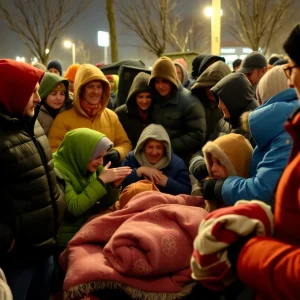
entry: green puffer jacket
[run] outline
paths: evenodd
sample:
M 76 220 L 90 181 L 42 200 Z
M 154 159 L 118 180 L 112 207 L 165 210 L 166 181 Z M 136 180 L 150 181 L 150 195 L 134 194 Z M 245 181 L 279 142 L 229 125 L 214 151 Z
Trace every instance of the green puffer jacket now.
M 97 172 L 91 174 L 87 170 L 87 166 L 93 154 L 95 148 L 98 143 L 105 135 L 97 131 L 87 128 L 80 128 L 69 131 L 64 138 L 57 151 L 53 154 L 55 167 L 59 170 L 66 182 L 65 196 L 66 206 L 65 218 L 59 239 L 59 246 L 66 246 L 69 241 L 91 215 L 97 213 L 95 205 L 98 204 L 102 208 L 107 208 L 116 202 L 119 197 L 120 190 L 113 188 L 110 184 L 103 186 L 97 178 L 103 169 L 103 166 L 99 166 Z

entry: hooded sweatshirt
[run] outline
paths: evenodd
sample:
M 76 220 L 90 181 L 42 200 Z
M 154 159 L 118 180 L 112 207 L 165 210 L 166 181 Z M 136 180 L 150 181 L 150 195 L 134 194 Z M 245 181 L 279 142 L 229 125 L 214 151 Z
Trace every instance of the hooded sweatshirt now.
M 252 144 L 253 142 L 250 134 L 241 129 L 241 124 L 240 117 L 244 112 L 254 110 L 258 106 L 257 102 L 254 97 L 253 89 L 249 81 L 244 74 L 237 72 L 228 75 L 223 78 L 211 89 L 214 94 L 217 101 L 220 99 L 225 105 L 230 115 L 230 119 L 221 119 L 216 126 L 215 130 L 209 140 L 213 140 L 219 136 L 225 133 L 226 134 L 230 132 L 240 133 L 249 139 Z
M 0 179 L 0 197 L 1 201 L 0 222 L 0 267 L 5 264 L 8 268 L 12 266 L 16 268 L 31 267 L 46 259 L 53 254 L 56 243 L 56 236 L 62 223 L 64 208 L 63 191 L 58 187 L 56 174 L 54 170 L 52 156 L 47 138 L 39 123 L 36 119 L 36 115 L 32 118 L 24 118 L 24 111 L 29 101 L 36 86 L 42 79 L 44 72 L 25 63 L 9 59 L 0 59 L 0 66 Z M 16 243 L 8 254 L 7 251 L 12 244 L 14 238 Z
M 69 99 L 68 87 L 69 85 L 68 80 L 64 79 L 60 76 L 54 73 L 46 72 L 41 83 L 39 90 L 39 94 L 42 101 L 41 108 L 38 115 L 38 120 L 43 128 L 46 134 L 47 135 L 55 117 L 60 112 L 71 107 L 71 102 Z M 59 109 L 55 109 L 50 106 L 46 103 L 46 99 L 48 96 L 61 82 L 65 87 L 65 100 L 63 106 Z
M 195 80 L 196 79 L 213 63 L 217 61 L 221 61 L 225 62 L 225 59 L 222 57 L 213 55 L 209 55 L 203 54 L 204 55 L 200 55 L 195 58 L 192 63 L 192 76 Z
M 61 233 L 59 244 L 65 247 L 67 243 L 79 229 L 86 220 L 93 212 L 96 203 L 99 202 L 101 207 L 107 208 L 113 204 L 118 199 L 119 193 L 119 189 L 115 189 L 109 184 L 105 186 L 100 183 L 97 179 L 104 167 L 100 165 L 97 172 L 91 173 L 87 172 L 87 166 L 93 156 L 94 151 L 99 142 L 105 135 L 97 131 L 86 128 L 80 128 L 69 131 L 65 136 L 57 151 L 53 154 L 55 167 L 59 170 L 66 182 L 65 197 L 66 207 L 66 211 L 64 223 Z
M 215 101 L 210 101 L 206 95 L 205 88 L 210 88 L 217 84 L 222 78 L 231 73 L 229 66 L 222 61 L 217 61 L 211 65 L 200 75 L 191 89 L 192 94 L 198 97 L 204 106 L 205 110 L 206 118 L 207 129 L 206 136 L 206 141 L 214 131 L 216 125 L 223 115 L 221 111 L 218 107 L 218 103 Z
M 153 87 L 153 110 L 152 119 L 153 123 L 160 124 L 165 128 L 169 135 L 174 152 L 187 162 L 190 158 L 192 154 L 202 147 L 206 133 L 205 111 L 203 106 L 197 98 L 192 95 L 190 91 L 182 87 L 181 83 L 178 80 L 175 66 L 172 60 L 167 57 L 160 57 L 155 63 L 152 70 L 149 84 L 152 89 Z M 155 88 L 155 78 L 162 78 L 170 82 L 173 86 L 173 90 L 167 98 L 160 95 Z
M 109 99 L 110 91 L 110 85 L 102 71 L 95 66 L 88 64 L 81 65 L 76 74 L 74 86 L 74 95 L 73 106 L 72 108 L 61 113 L 56 117 L 49 131 L 49 141 L 53 152 L 55 152 L 67 132 L 74 129 L 83 127 L 93 129 L 97 131 L 102 132 L 114 143 L 114 149 L 119 152 L 122 161 L 131 149 L 131 144 L 123 127 L 118 119 L 117 115 L 112 111 L 106 108 Z M 80 95 L 82 87 L 87 83 L 94 80 L 98 80 L 102 82 L 103 88 L 102 96 L 100 102 L 100 109 L 94 118 L 90 118 L 81 107 L 80 100 Z
M 174 61 L 173 61 L 175 66 L 177 66 L 181 69 L 183 77 L 182 82 L 183 87 L 187 88 L 188 89 L 190 88 L 191 82 L 189 79 L 189 75 L 186 69 L 181 63 Z
M 147 126 L 151 123 L 152 103 L 146 111 L 141 112 L 137 104 L 136 99 L 137 94 L 145 92 L 151 93 L 151 90 L 148 84 L 149 78 L 150 80 L 150 75 L 143 72 L 139 72 L 135 77 L 133 81 L 126 100 L 126 103 L 117 108 L 115 112 L 118 116 L 120 121 L 124 128 L 132 144 L 132 147 L 135 148 L 137 142 L 143 130 Z
M 157 186 L 161 192 L 167 193 L 175 195 L 182 193 L 186 194 L 190 194 L 191 190 L 191 185 L 187 169 L 183 160 L 173 153 L 171 146 L 170 139 L 165 129 L 161 125 L 151 124 L 143 130 L 143 131 L 138 141 L 135 149 L 128 154 L 122 165 L 132 167 L 132 173 L 126 177 L 122 185 L 124 187 L 130 184 L 138 181 L 144 178 L 138 176 L 136 171 L 139 167 L 143 166 L 155 168 L 161 170 L 168 178 L 167 183 L 165 187 Z M 165 149 L 165 154 L 160 161 L 153 165 L 148 161 L 144 151 L 145 143 L 151 139 L 163 142 Z

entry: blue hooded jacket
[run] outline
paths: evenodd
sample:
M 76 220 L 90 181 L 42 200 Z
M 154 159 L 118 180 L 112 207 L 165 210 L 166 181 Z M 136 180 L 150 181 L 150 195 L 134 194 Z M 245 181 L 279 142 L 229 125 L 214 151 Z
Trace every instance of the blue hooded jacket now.
M 290 136 L 284 129 L 284 124 L 289 114 L 299 106 L 296 93 L 294 89 L 287 89 L 271 98 L 265 103 L 253 111 L 249 116 L 249 124 L 252 135 L 257 145 L 254 150 L 251 163 L 249 177 L 247 179 L 235 176 L 231 176 L 226 179 L 222 187 L 222 198 L 226 205 L 234 205 L 235 202 L 242 199 L 249 200 L 255 199 L 263 201 L 269 204 L 272 204 L 275 189 L 278 181 L 287 163 L 292 146 L 292 141 Z

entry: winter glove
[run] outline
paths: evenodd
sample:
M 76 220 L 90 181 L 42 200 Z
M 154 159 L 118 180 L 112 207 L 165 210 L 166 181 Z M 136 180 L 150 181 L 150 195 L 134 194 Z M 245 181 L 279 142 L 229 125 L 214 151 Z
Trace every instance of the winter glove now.
M 110 149 L 104 157 L 103 162 L 104 167 L 109 161 L 111 161 L 111 168 L 119 167 L 120 165 L 120 155 L 118 151 L 114 149 Z
M 215 194 L 215 186 L 218 180 L 219 179 L 213 179 L 209 178 L 200 181 L 200 186 L 202 194 L 205 200 L 217 200 Z
M 222 187 L 225 180 L 226 179 L 220 179 L 206 178 L 208 179 L 201 180 L 200 183 L 201 191 L 203 196 L 205 200 L 213 200 L 221 204 L 225 204 L 223 203 L 222 194 Z
M 208 172 L 207 170 L 205 161 L 203 156 L 199 152 L 195 154 L 194 155 L 190 161 L 189 166 L 189 172 L 199 181 L 207 177 L 208 176 Z
M 200 181 L 205 178 L 209 175 L 208 172 L 205 161 L 204 160 L 200 160 L 196 162 L 195 161 L 193 168 L 192 172 L 191 172 L 194 177 L 199 181 Z

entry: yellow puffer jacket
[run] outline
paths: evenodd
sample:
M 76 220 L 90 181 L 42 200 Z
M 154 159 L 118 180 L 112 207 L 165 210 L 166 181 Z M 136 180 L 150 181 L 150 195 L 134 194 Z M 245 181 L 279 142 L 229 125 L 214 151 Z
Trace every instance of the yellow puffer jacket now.
M 53 152 L 55 152 L 68 131 L 78 128 L 88 128 L 93 129 L 105 134 L 114 144 L 114 149 L 119 152 L 121 160 L 123 160 L 127 154 L 132 148 L 131 143 L 127 135 L 116 114 L 112 111 L 106 108 L 109 100 L 110 90 L 110 85 L 106 78 L 100 69 L 90 64 L 82 64 L 78 70 L 75 78 L 74 87 L 74 91 L 73 108 L 72 108 L 57 115 L 50 129 L 48 137 Z M 82 86 L 93 80 L 100 80 L 103 85 L 103 90 L 101 102 L 102 107 L 94 119 L 92 119 L 82 110 L 80 103 L 79 96 Z

